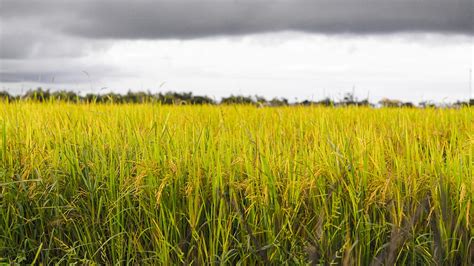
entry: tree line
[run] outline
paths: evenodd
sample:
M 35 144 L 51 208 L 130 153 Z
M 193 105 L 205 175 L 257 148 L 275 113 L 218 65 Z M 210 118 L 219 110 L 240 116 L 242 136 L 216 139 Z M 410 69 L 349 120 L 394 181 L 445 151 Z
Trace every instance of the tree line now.
M 243 104 L 254 105 L 262 107 L 267 106 L 278 106 L 301 105 L 308 106 L 312 105 L 327 106 L 368 106 L 372 107 L 377 106 L 366 99 L 359 99 L 352 93 L 346 93 L 343 98 L 337 101 L 330 98 L 314 101 L 306 100 L 290 103 L 288 99 L 284 98 L 274 98 L 269 100 L 261 96 L 251 96 L 233 95 L 223 98 L 219 101 L 207 96 L 194 95 L 190 92 L 178 92 L 154 93 L 141 91 L 137 92 L 128 91 L 126 94 L 113 93 L 97 94 L 89 93 L 84 96 L 74 92 L 65 90 L 55 91 L 46 90 L 39 88 L 34 90 L 30 90 L 21 95 L 12 95 L 5 91 L 0 91 L 0 100 L 9 102 L 24 101 L 42 102 L 55 101 L 60 101 L 72 103 L 115 103 L 119 104 L 130 103 L 157 103 L 167 105 L 179 105 L 188 104 L 192 105 Z M 400 107 L 411 108 L 416 107 L 415 103 L 385 98 L 378 102 L 378 105 L 384 107 Z M 447 104 L 443 104 L 444 107 L 453 107 L 470 106 L 474 105 L 474 98 L 467 101 L 458 101 L 454 103 Z M 426 101 L 418 103 L 418 107 L 439 107 L 434 103 Z

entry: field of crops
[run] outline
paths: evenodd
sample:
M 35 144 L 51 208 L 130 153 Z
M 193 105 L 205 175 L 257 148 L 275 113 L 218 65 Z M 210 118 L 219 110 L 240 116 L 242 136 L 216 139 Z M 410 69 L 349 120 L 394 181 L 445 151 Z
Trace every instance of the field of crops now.
M 294 264 L 323 263 L 375 265 L 382 264 L 430 264 L 471 265 L 474 261 L 474 109 L 445 110 L 435 109 L 392 109 L 301 107 L 259 108 L 252 106 L 183 106 L 44 103 L 0 103 L 0 262 L 37 263 L 63 263 L 67 262 L 113 264 L 119 263 L 176 264 Z

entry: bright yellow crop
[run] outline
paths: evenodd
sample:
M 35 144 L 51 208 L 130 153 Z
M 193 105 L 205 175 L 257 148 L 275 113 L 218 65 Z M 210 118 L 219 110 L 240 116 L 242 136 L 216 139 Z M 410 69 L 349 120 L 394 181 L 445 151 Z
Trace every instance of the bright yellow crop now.
M 283 264 L 326 263 L 367 265 L 374 263 L 471 265 L 474 261 L 474 214 L 474 109 L 446 110 L 293 107 L 261 108 L 250 106 L 163 106 L 150 104 L 136 105 L 96 105 L 55 103 L 0 103 L 0 261 L 57 263 L 66 262 L 113 264 L 118 263 L 158 264 L 263 263 Z

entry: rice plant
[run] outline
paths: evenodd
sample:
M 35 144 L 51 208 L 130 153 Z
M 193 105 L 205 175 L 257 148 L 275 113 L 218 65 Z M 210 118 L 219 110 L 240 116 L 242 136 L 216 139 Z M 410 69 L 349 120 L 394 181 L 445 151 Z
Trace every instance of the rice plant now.
M 84 104 L 19 102 L 0 104 L 0 262 L 12 263 L 147 264 L 244 264 L 337 264 L 352 265 L 429 264 L 472 265 L 474 261 L 474 179 L 474 109 L 394 109 L 299 107 L 258 108 L 244 105 L 212 106 L 164 106 L 157 104 Z

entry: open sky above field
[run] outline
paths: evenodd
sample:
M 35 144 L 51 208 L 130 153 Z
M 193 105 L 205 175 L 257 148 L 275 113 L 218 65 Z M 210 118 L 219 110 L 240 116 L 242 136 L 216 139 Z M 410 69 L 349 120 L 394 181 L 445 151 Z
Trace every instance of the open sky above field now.
M 369 97 L 372 102 L 384 97 L 416 101 L 428 100 L 441 101 L 465 100 L 470 96 L 470 69 L 474 68 L 474 5 L 472 0 L 294 0 L 239 0 L 206 1 L 190 0 L 166 1 L 82 0 L 78 1 L 40 0 L 23 1 L 0 0 L 0 89 L 15 93 L 40 86 L 53 89 L 70 89 L 84 93 L 133 90 L 168 91 L 186 91 L 218 97 L 237 94 L 285 97 L 289 99 L 320 99 L 324 97 L 341 98 L 344 92 L 353 92 L 360 98 Z

